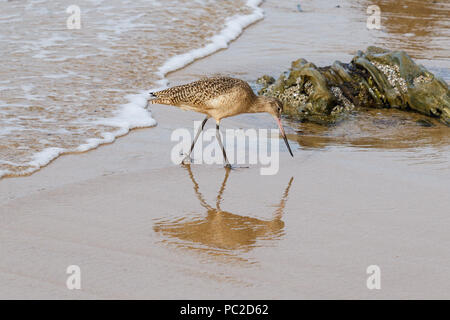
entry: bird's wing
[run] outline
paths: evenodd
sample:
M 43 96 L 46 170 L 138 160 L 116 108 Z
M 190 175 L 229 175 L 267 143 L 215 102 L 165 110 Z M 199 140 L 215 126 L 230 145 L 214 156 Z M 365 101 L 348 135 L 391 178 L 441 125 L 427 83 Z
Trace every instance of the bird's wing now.
M 242 80 L 225 77 L 216 77 L 212 78 L 206 78 L 187 84 L 173 87 L 160 91 L 151 93 L 156 98 L 151 100 L 150 103 L 167 104 L 178 106 L 180 105 L 205 106 L 208 101 L 226 93 L 237 87 L 241 87 L 248 86 L 248 84 Z

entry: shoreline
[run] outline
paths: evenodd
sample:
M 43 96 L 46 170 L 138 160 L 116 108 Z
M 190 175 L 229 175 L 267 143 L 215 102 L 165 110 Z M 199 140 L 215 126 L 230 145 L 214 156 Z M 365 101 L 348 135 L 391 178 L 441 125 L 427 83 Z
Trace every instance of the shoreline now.
M 157 123 L 150 110 L 146 111 L 146 100 L 149 92 L 167 87 L 171 80 L 175 84 L 181 84 L 206 75 L 204 71 L 210 69 L 209 62 L 202 61 L 211 56 L 219 54 L 220 60 L 227 61 L 228 56 L 225 52 L 231 43 L 243 36 L 245 39 L 240 41 L 238 49 L 234 48 L 237 53 L 233 56 L 238 56 L 248 54 L 248 47 L 240 44 L 246 41 L 245 29 L 263 19 L 263 6 L 273 9 L 283 7 L 283 2 L 280 6 L 266 3 L 261 0 L 248 0 L 246 6 L 255 9 L 252 14 L 243 16 L 239 15 L 231 17 L 224 27 L 207 45 L 170 58 L 163 63 L 158 70 L 157 75 L 161 78 L 156 81 L 157 86 L 134 94 L 129 94 L 125 97 L 130 101 L 119 106 L 115 117 L 99 120 L 97 124 L 110 125 L 120 128 L 114 132 L 103 134 L 103 138 L 91 138 L 73 150 L 68 150 L 57 147 L 50 147 L 37 154 L 34 161 L 37 166 L 25 172 L 17 174 L 6 171 L 0 171 L 0 181 L 5 179 L 25 177 L 31 175 L 54 162 L 62 156 L 73 155 L 90 151 L 114 142 L 118 139 L 126 136 L 135 129 L 155 127 Z M 277 61 L 275 68 L 271 67 L 262 70 L 261 65 L 267 66 L 264 62 L 252 65 L 246 70 L 246 74 L 258 75 L 255 77 L 243 77 L 248 81 L 254 81 L 263 74 L 278 75 L 288 69 L 290 62 L 302 57 L 311 57 L 307 54 L 299 55 L 304 52 L 304 47 L 300 45 L 292 45 L 287 51 L 290 58 L 274 59 L 274 56 L 269 56 L 271 60 Z M 320 65 L 330 65 L 334 60 L 349 61 L 357 47 L 355 45 L 353 51 L 339 52 L 335 55 L 319 55 L 319 59 L 310 58 L 313 63 Z M 450 80 L 450 72 L 445 73 L 441 70 L 431 61 L 417 59 L 417 63 L 423 63 L 442 76 L 448 84 Z M 142 114 L 140 120 L 133 120 L 124 127 L 121 114 L 131 113 Z M 377 39 L 366 30 L 359 32 L 358 38 Z M 224 74 L 228 75 L 229 71 L 216 66 L 217 71 L 212 73 L 206 73 L 208 75 Z M 306 4 L 306 11 L 295 15 L 310 14 L 309 10 L 320 8 L 320 5 L 315 7 L 311 4 Z M 259 31 L 253 33 L 252 38 L 257 37 L 256 33 L 263 34 L 264 27 L 258 27 Z M 233 62 L 232 67 L 246 68 L 246 65 Z M 292 15 L 282 16 L 292 23 Z M 233 76 L 239 76 L 239 72 L 235 70 L 231 72 Z M 278 38 L 269 37 L 272 42 Z M 365 41 L 369 45 L 371 41 Z M 350 13 L 349 17 L 354 18 Z M 333 8 L 338 12 L 337 8 Z
M 253 13 L 245 16 L 239 15 L 229 18 L 222 30 L 210 40 L 210 42 L 203 47 L 193 49 L 185 53 L 169 58 L 163 65 L 158 68 L 158 74 L 161 79 L 156 82 L 163 88 L 167 87 L 168 81 L 166 77 L 171 73 L 178 71 L 201 59 L 205 58 L 221 50 L 227 49 L 231 43 L 240 37 L 246 29 L 264 18 L 263 10 L 260 7 L 263 2 L 262 0 L 247 0 L 246 6 L 253 9 Z M 150 90 L 158 90 L 154 88 Z
M 308 148 L 291 140 L 294 159 L 282 148 L 280 152 L 280 172 L 274 176 L 260 176 L 258 165 L 232 171 L 225 185 L 225 170 L 220 165 L 192 165 L 192 172 L 171 162 L 170 154 L 173 143 L 169 138 L 175 128 L 187 128 L 192 132 L 193 122 L 202 119 L 198 114 L 166 106 L 153 105 L 151 111 L 158 123 L 156 127 L 133 131 L 112 143 L 88 152 L 62 157 L 30 176 L 0 179 L 0 256 L 0 298 L 81 299 L 101 298 L 156 299 L 307 299 L 448 298 L 450 291 L 448 253 L 450 222 L 448 218 L 450 169 L 445 163 L 434 163 L 441 149 L 423 154 L 417 150 L 371 150 L 343 147 Z M 250 27 L 228 48 L 168 75 L 171 84 L 186 82 L 208 73 L 230 74 L 248 80 L 273 71 L 282 70 L 306 51 L 303 43 L 284 45 L 275 32 L 261 35 L 263 29 L 278 30 L 283 23 L 309 23 L 297 20 L 299 16 L 283 7 L 287 2 L 264 3 L 267 19 Z M 223 120 L 223 128 L 276 128 L 270 115 L 248 115 Z M 67 265 L 79 265 L 82 271 L 82 290 L 68 290 L 65 285 Z M 367 290 L 367 266 L 377 264 L 382 269 L 382 290 Z M 316 54 L 320 50 L 315 47 L 308 60 L 326 63 L 330 60 L 352 55 L 345 52 Z M 245 227 L 244 232 L 228 227 L 234 223 Z M 201 197 L 211 206 L 210 210 L 200 201 Z M 283 205 L 283 195 L 289 187 L 289 192 Z M 221 210 L 213 208 L 218 198 Z M 272 39 L 277 48 L 270 49 Z M 315 18 L 309 12 L 306 20 Z
M 264 18 L 263 11 L 260 7 L 262 0 L 247 0 L 245 5 L 253 10 L 253 13 L 246 15 L 236 15 L 227 18 L 227 21 L 219 33 L 213 36 L 207 44 L 202 47 L 192 49 L 187 52 L 169 58 L 158 68 L 155 77 L 160 78 L 154 82 L 158 85 L 149 89 L 143 90 L 139 93 L 128 94 L 124 97 L 129 103 L 120 104 L 113 117 L 101 119 L 93 122 L 99 125 L 111 126 L 118 129 L 112 132 L 105 132 L 101 134 L 102 138 L 90 138 L 74 149 L 69 149 L 58 147 L 49 147 L 33 155 L 33 160 L 30 168 L 17 174 L 7 170 L 0 170 L 0 180 L 5 178 L 29 176 L 49 164 L 63 155 L 66 155 L 89 151 L 97 148 L 102 145 L 112 143 L 119 138 L 125 136 L 133 129 L 154 127 L 157 123 L 150 111 L 146 109 L 149 92 L 154 91 L 161 90 L 167 87 L 168 81 L 166 77 L 169 74 L 181 69 L 198 60 L 213 54 L 220 50 L 228 48 L 229 44 L 236 39 L 244 32 L 246 28 Z

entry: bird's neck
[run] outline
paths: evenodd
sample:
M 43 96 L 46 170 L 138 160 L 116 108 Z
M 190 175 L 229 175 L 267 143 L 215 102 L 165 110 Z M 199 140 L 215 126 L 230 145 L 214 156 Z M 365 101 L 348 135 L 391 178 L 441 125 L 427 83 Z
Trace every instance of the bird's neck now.
M 256 96 L 252 103 L 248 109 L 248 113 L 257 113 L 266 112 L 266 108 L 267 102 L 264 96 Z

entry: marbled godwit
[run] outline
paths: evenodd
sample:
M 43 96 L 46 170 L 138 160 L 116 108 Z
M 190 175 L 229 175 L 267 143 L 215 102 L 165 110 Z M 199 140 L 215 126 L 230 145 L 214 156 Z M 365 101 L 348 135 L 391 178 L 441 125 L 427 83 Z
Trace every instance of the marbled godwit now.
M 283 104 L 276 98 L 261 96 L 256 96 L 248 83 L 242 80 L 229 77 L 214 77 L 203 79 L 183 85 L 177 86 L 160 91 L 151 93 L 150 104 L 162 104 L 175 106 L 185 110 L 190 110 L 205 114 L 207 115 L 198 131 L 192 144 L 189 152 L 183 160 L 183 164 L 188 159 L 200 134 L 209 118 L 214 118 L 216 121 L 216 137 L 221 148 L 226 163 L 226 167 L 231 167 L 227 158 L 221 139 L 219 127 L 221 119 L 244 113 L 259 113 L 266 112 L 272 115 L 277 122 L 282 136 L 291 155 L 293 155 L 284 131 L 281 121 L 281 116 L 283 109 Z

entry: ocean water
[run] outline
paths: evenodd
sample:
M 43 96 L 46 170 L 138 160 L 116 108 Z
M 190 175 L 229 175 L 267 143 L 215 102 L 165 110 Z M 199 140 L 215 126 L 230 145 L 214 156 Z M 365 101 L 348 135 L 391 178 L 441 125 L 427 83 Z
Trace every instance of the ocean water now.
M 0 0 L 0 50 L 1 54 L 0 83 L 0 177 L 30 174 L 64 153 L 86 151 L 104 143 L 112 142 L 116 137 L 126 134 L 131 128 L 155 126 L 156 121 L 145 107 L 148 92 L 167 85 L 166 74 L 223 48 L 240 35 L 245 27 L 264 17 L 258 0 L 172 0 L 168 1 L 156 0 L 78 0 L 74 9 L 72 0 L 9 0 Z M 79 19 L 72 19 L 79 9 Z M 80 28 L 68 28 L 75 26 L 78 20 Z

